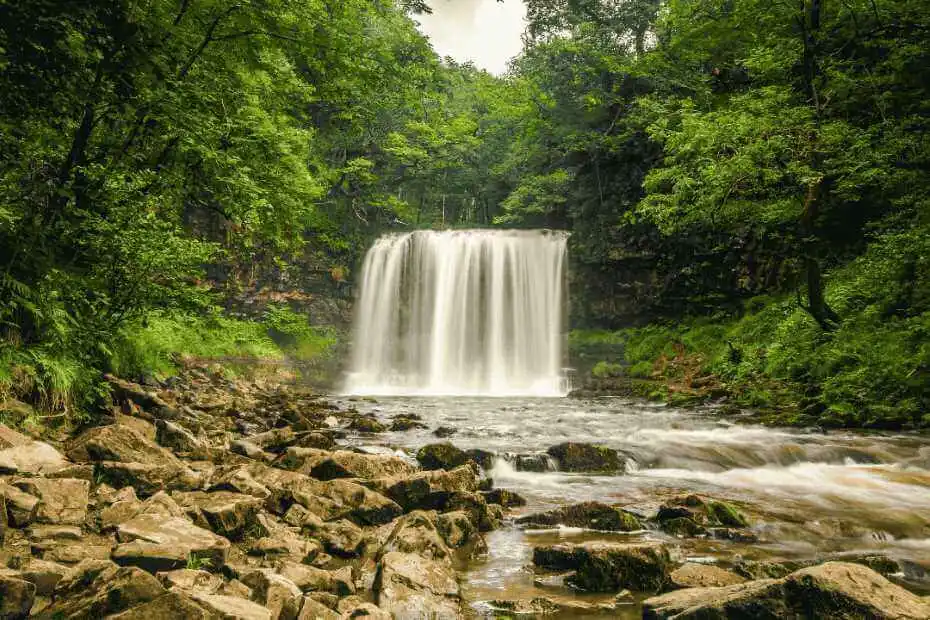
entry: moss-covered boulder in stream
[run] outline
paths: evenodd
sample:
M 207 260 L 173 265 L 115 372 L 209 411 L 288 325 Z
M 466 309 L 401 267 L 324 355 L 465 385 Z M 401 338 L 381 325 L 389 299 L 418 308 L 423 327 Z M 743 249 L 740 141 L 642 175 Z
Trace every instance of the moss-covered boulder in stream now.
M 469 456 L 462 450 L 447 442 L 442 443 L 430 444 L 422 447 L 417 453 L 416 458 L 426 470 L 436 470 L 441 469 L 450 470 L 465 464 L 469 461 Z
M 637 517 L 619 507 L 609 505 L 598 502 L 585 502 L 562 507 L 550 511 L 523 516 L 517 519 L 516 523 L 527 527 L 544 528 L 555 527 L 559 525 L 605 531 L 636 531 L 642 529 L 642 525 Z
M 617 451 L 607 447 L 585 443 L 567 442 L 550 447 L 547 451 L 548 455 L 552 457 L 558 461 L 560 470 L 568 472 L 613 473 L 622 473 L 625 469 L 625 463 Z
M 694 494 L 686 496 L 673 498 L 660 507 L 654 519 L 662 530 L 673 535 L 691 537 L 706 534 L 709 528 L 745 528 L 749 526 L 749 519 L 731 503 L 715 499 L 703 498 Z
M 654 542 L 631 544 L 600 542 L 591 542 L 575 545 L 555 545 L 534 548 L 533 563 L 538 567 L 559 571 L 574 570 L 575 574 L 565 580 L 568 584 L 590 592 L 616 592 L 624 588 L 644 592 L 659 592 L 668 584 L 671 565 L 670 555 L 664 545 Z

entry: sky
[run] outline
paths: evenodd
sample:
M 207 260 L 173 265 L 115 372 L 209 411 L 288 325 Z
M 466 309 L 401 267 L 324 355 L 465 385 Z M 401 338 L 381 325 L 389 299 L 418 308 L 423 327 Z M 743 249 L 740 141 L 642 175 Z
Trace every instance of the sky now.
M 521 51 L 521 37 L 524 27 L 525 6 L 521 0 L 506 0 L 502 3 L 492 0 L 429 0 L 428 4 L 433 8 L 433 14 L 418 16 L 422 31 L 429 37 L 436 52 L 442 57 L 449 56 L 460 62 L 471 60 L 477 66 L 495 74 L 501 74 L 506 71 L 508 60 Z

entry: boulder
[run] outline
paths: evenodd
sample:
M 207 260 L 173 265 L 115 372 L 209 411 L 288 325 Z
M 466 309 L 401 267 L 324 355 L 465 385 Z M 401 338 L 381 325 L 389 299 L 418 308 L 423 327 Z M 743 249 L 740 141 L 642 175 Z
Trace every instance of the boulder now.
M 0 474 L 14 474 L 47 475 L 52 474 L 65 468 L 70 464 L 60 452 L 47 443 L 36 441 L 25 443 L 0 450 Z
M 634 515 L 618 507 L 596 502 L 585 502 L 562 507 L 550 511 L 523 516 L 515 520 L 517 524 L 532 528 L 551 528 L 559 525 L 605 531 L 635 531 L 643 529 L 642 525 Z
M 208 611 L 212 617 L 217 617 L 226 620 L 276 620 L 269 609 L 257 603 L 238 597 L 215 594 L 207 594 L 200 592 L 196 592 L 190 595 L 193 600 Z
M 392 620 L 395 618 L 405 618 L 409 616 L 400 615 L 396 616 L 383 610 L 372 604 L 363 600 L 360 597 L 354 596 L 342 598 L 339 602 L 337 608 L 340 613 L 342 618 L 352 619 L 359 618 L 364 618 L 370 620 Z M 417 618 L 422 617 L 417 615 L 413 615 L 409 618 Z
M 351 567 L 347 566 L 335 571 L 326 570 L 304 564 L 287 561 L 281 561 L 276 566 L 276 571 L 281 575 L 292 582 L 304 592 L 327 592 L 341 597 L 350 595 L 355 593 L 355 587 L 352 577 Z
M 271 612 L 273 618 L 280 620 L 296 620 L 303 602 L 303 595 L 300 589 L 289 579 L 268 569 L 260 569 L 249 572 L 241 577 L 241 581 L 253 591 L 252 600 L 263 605 Z
M 498 488 L 481 493 L 489 504 L 496 504 L 505 508 L 525 506 L 527 502 L 524 498 L 517 493 L 511 490 Z
M 824 564 L 799 570 L 782 579 L 764 579 L 724 587 L 692 588 L 673 592 L 644 601 L 643 617 L 647 619 L 673 618 L 683 620 L 704 618 L 785 617 L 816 618 L 826 620 L 838 620 L 852 618 L 881 618 L 911 620 L 930 618 L 930 608 L 924 600 L 891 582 L 865 566 L 841 562 L 829 562 Z
M 209 594 L 216 593 L 224 583 L 223 578 L 208 571 L 183 568 L 181 569 L 158 572 L 156 576 L 165 588 L 182 590 L 189 593 L 196 591 L 204 592 Z
M 172 450 L 176 453 L 188 455 L 198 458 L 209 456 L 209 447 L 206 442 L 198 438 L 190 431 L 179 424 L 165 420 L 156 420 L 156 442 L 161 446 Z
M 698 536 L 713 532 L 717 538 L 737 539 L 743 537 L 738 530 L 733 530 L 729 528 L 746 528 L 749 524 L 748 520 L 734 505 L 723 501 L 692 495 L 674 498 L 660 506 L 655 518 L 662 530 L 669 534 L 688 537 Z
M 20 578 L 25 580 L 35 585 L 35 591 L 36 595 L 46 597 L 51 595 L 60 579 L 70 571 L 68 567 L 58 563 L 40 559 L 32 558 L 27 561 L 20 569 Z
M 458 548 L 464 546 L 475 538 L 478 534 L 477 528 L 473 523 L 468 514 L 464 511 L 454 511 L 438 515 L 436 519 L 436 526 L 438 531 L 447 545 L 451 548 Z
M 480 466 L 483 470 L 487 471 L 493 468 L 496 457 L 494 453 L 485 450 L 477 449 L 470 449 L 465 452 L 469 459 L 473 461 Z
M 418 509 L 433 509 L 438 504 L 442 504 L 453 492 L 468 492 L 473 493 L 477 491 L 478 484 L 476 472 L 469 465 L 464 465 L 451 470 L 424 471 L 410 476 L 388 479 L 381 482 L 385 490 L 386 495 L 398 503 L 407 511 Z
M 40 555 L 43 560 L 70 565 L 75 565 L 86 560 L 109 560 L 113 547 L 108 539 L 107 541 L 68 543 L 56 542 L 40 546 L 33 545 L 33 553 Z
M 469 460 L 468 455 L 462 450 L 447 442 L 442 443 L 430 444 L 422 447 L 417 453 L 416 457 L 425 470 L 437 470 L 441 469 L 450 470 L 466 464 Z
M 350 521 L 344 519 L 336 522 L 327 522 L 322 530 L 316 532 L 316 536 L 322 544 L 326 552 L 341 558 L 356 558 L 361 556 L 364 552 L 367 540 L 365 533 L 362 529 Z
M 297 439 L 297 435 L 291 427 L 287 427 L 277 428 L 258 434 L 247 436 L 246 441 L 264 451 L 275 453 L 281 453 L 288 447 L 294 444 Z
M 533 563 L 537 566 L 558 571 L 573 570 L 577 573 L 565 581 L 569 584 L 591 592 L 615 592 L 625 588 L 638 591 L 651 592 L 661 591 L 668 582 L 671 562 L 667 549 L 661 543 L 619 543 L 590 542 L 574 545 L 557 545 L 534 548 Z
M 82 561 L 61 579 L 55 589 L 53 601 L 38 617 L 50 619 L 59 618 L 100 618 L 121 612 L 156 599 L 164 593 L 164 589 L 155 577 L 136 567 L 119 567 L 110 561 L 89 559 Z
M 28 493 L 24 492 L 18 488 L 0 481 L 0 496 L 4 497 L 4 502 L 9 525 L 16 528 L 20 528 L 25 527 L 35 520 L 37 508 L 40 499 Z
M 262 461 L 271 458 L 261 447 L 245 439 L 238 439 L 230 443 L 229 450 L 233 453 L 251 459 Z
M 399 618 L 458 618 L 462 617 L 459 587 L 450 563 L 431 560 L 415 554 L 396 552 L 388 552 L 381 560 L 375 587 L 378 605 L 382 610 Z
M 110 386 L 115 402 L 123 404 L 134 404 L 140 407 L 157 419 L 175 419 L 180 417 L 179 411 L 155 393 L 147 390 L 141 385 L 123 380 L 108 374 L 103 376 Z
M 109 616 L 107 620 L 175 620 L 179 619 L 190 620 L 217 620 L 220 616 L 205 609 L 188 596 L 178 591 L 168 591 L 153 600 L 120 613 Z
M 300 614 L 298 616 L 298 620 L 339 620 L 341 616 L 324 605 L 318 602 L 309 596 L 304 596 Z
M 199 472 L 195 472 L 183 466 L 149 464 L 126 462 L 103 461 L 98 463 L 95 470 L 98 481 L 107 484 L 116 488 L 133 487 L 139 497 L 148 497 L 162 491 L 192 491 L 201 489 L 207 476 Z
M 686 563 L 670 573 L 670 586 L 674 588 L 715 587 L 723 587 L 743 583 L 747 580 L 744 577 L 716 566 L 696 563 Z
M 82 524 L 87 516 L 90 484 L 86 480 L 74 479 L 59 479 L 32 478 L 13 481 L 14 485 L 21 490 L 39 499 L 35 514 L 35 520 L 40 523 L 63 524 Z
M 66 455 L 75 462 L 95 462 L 106 461 L 126 463 L 140 463 L 148 465 L 172 465 L 180 468 L 180 461 L 171 452 L 160 446 L 137 430 L 125 424 L 115 424 L 106 426 L 90 428 L 67 443 Z
M 426 425 L 417 419 L 404 416 L 400 416 L 393 418 L 390 428 L 391 432 L 402 432 L 420 428 L 427 428 Z
M 252 496 L 225 491 L 177 493 L 173 497 L 198 526 L 207 528 L 219 535 L 234 541 L 240 540 L 248 533 L 257 538 L 268 534 L 258 521 L 263 501 Z
M 437 516 L 435 512 L 414 511 L 398 519 L 395 526 L 380 550 L 379 555 L 383 555 L 391 552 L 412 553 L 434 560 L 449 561 L 451 557 L 450 551 L 437 528 L 436 521 Z
M 184 567 L 188 564 L 189 555 L 185 548 L 174 545 L 160 544 L 136 540 L 131 542 L 120 544 L 114 548 L 111 557 L 114 562 L 121 566 L 135 566 L 153 574 L 163 571 L 170 571 Z
M 507 457 L 516 471 L 541 473 L 549 471 L 553 471 L 557 469 L 557 464 L 547 453 L 531 453 L 527 454 L 508 454 Z
M 32 441 L 30 438 L 16 431 L 4 424 L 0 423 L 0 450 L 4 450 L 10 448 L 27 444 Z M 24 408 L 27 405 L 23 404 Z
M 387 427 L 379 421 L 374 416 L 358 416 L 353 418 L 348 427 L 350 429 L 362 433 L 381 433 L 387 430 Z
M 27 618 L 35 600 L 36 592 L 36 586 L 32 583 L 21 578 L 0 574 L 0 618 L 12 620 L 18 620 Z
M 137 540 L 172 547 L 189 557 L 195 557 L 202 561 L 209 561 L 212 568 L 219 569 L 225 564 L 230 547 L 229 541 L 205 529 L 198 527 L 186 519 L 177 517 L 166 518 L 159 515 L 142 514 L 120 525 L 117 531 L 118 540 L 123 543 Z
M 417 468 L 403 459 L 395 456 L 366 454 L 340 450 L 333 452 L 308 448 L 297 448 L 291 447 L 275 462 L 275 466 L 305 474 L 320 480 L 329 480 L 341 478 L 371 479 L 384 476 L 407 475 L 415 473 Z
M 568 472 L 613 473 L 621 473 L 625 471 L 625 463 L 617 451 L 606 447 L 585 443 L 566 442 L 548 448 L 547 454 L 557 460 L 560 470 Z

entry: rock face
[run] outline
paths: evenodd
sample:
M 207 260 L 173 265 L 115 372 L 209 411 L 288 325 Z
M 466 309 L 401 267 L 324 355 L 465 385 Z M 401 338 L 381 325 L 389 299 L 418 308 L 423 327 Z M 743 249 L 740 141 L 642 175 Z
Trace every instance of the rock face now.
M 647 543 L 631 544 L 592 542 L 575 545 L 558 545 L 534 548 L 533 563 L 537 566 L 558 571 L 575 570 L 575 574 L 565 581 L 571 585 L 593 592 L 615 592 L 625 588 L 645 592 L 659 592 L 668 584 L 671 561 L 668 552 L 661 543 Z
M 829 562 L 821 565 L 799 570 L 782 579 L 765 579 L 724 587 L 686 589 L 648 599 L 644 603 L 644 618 L 685 620 L 709 618 L 733 619 L 738 618 L 786 618 L 790 617 L 834 620 L 861 618 L 916 620 L 930 618 L 930 605 L 919 597 L 892 583 L 867 567 L 856 564 L 840 562 Z
M 553 527 L 560 525 L 606 531 L 636 531 L 644 528 L 636 517 L 620 508 L 597 502 L 584 502 L 541 513 L 527 515 L 517 519 L 515 523 L 529 527 Z
M 428 559 L 414 554 L 391 551 L 382 558 L 375 585 L 378 607 L 398 618 L 461 618 L 459 587 L 449 563 Z
M 617 451 L 606 447 L 583 443 L 573 443 L 569 442 L 551 446 L 546 453 L 558 461 L 560 470 L 570 472 L 613 473 L 622 473 L 625 469 L 625 465 Z

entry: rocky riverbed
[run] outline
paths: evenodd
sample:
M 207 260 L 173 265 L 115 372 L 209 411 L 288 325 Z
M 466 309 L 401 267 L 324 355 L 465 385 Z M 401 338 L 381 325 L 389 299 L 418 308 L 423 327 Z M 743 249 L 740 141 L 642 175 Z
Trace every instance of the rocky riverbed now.
M 728 431 L 712 413 L 697 419 L 647 405 L 582 403 L 554 399 L 543 403 L 327 399 L 289 386 L 227 379 L 207 368 L 192 368 L 166 385 L 142 386 L 113 378 L 113 414 L 65 436 L 31 437 L 0 426 L 0 618 L 234 618 L 238 619 L 527 617 L 732 618 L 930 618 L 927 562 L 930 478 L 923 460 L 930 441 L 917 436 L 866 438 Z M 791 484 L 763 479 L 774 464 L 783 469 L 816 462 L 826 491 L 802 496 L 798 473 Z M 847 460 L 871 461 L 859 470 Z

